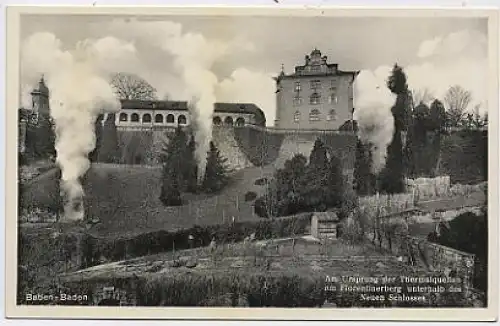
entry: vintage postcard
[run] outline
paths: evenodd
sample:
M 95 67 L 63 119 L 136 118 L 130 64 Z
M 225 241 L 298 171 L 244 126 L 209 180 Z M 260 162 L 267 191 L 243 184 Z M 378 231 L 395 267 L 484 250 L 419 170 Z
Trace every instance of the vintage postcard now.
M 7 7 L 7 125 L 7 313 L 8 317 L 317 320 L 495 320 L 498 312 L 498 11 L 486 9 L 434 9 L 360 10 L 336 8 L 276 8 L 127 7 Z

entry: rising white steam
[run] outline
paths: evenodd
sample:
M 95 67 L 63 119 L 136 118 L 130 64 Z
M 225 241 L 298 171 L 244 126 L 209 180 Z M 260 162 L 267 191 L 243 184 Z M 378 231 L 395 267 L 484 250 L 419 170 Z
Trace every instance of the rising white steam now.
M 242 103 L 253 103 L 263 110 L 266 118 L 266 125 L 273 125 L 275 120 L 275 104 L 276 106 L 275 81 L 272 79 L 279 74 L 278 72 L 272 73 L 267 73 L 260 71 L 256 71 L 241 67 L 234 70 L 230 76 L 219 83 L 216 94 L 219 101 L 225 102 Z
M 37 33 L 32 35 L 23 43 L 22 52 L 21 71 L 23 84 L 32 84 L 43 72 L 47 85 L 50 90 L 50 113 L 55 123 L 56 139 L 57 163 L 61 169 L 61 191 L 64 201 L 64 220 L 72 221 L 83 219 L 85 215 L 83 204 L 84 191 L 80 180 L 91 166 L 87 156 L 96 146 L 94 123 L 98 115 L 102 113 L 118 111 L 120 106 L 110 86 L 106 75 L 98 70 L 100 58 L 96 57 L 96 53 L 92 47 L 92 43 L 79 43 L 73 51 L 65 51 L 61 49 L 60 41 L 53 35 L 49 33 Z
M 395 96 L 389 90 L 386 85 L 386 81 L 391 71 L 391 67 L 380 67 L 374 71 L 361 71 L 357 77 L 354 86 L 354 118 L 358 123 L 360 140 L 364 143 L 372 145 L 373 157 L 372 172 L 377 173 L 384 167 L 386 158 L 386 149 L 392 138 L 394 127 L 394 120 L 391 112 L 391 108 L 395 102 Z
M 189 106 L 191 118 L 196 120 L 193 121 L 196 150 L 195 154 L 198 162 L 198 177 L 202 178 L 205 170 L 207 153 L 212 136 L 212 118 L 216 101 L 216 88 L 218 84 L 218 79 L 212 68 L 215 62 L 223 58 L 231 48 L 240 43 L 233 43 L 206 39 L 203 35 L 196 33 L 184 33 L 180 24 L 167 21 L 157 22 L 122 21 L 118 20 L 111 23 L 110 30 L 123 36 L 123 30 L 128 34 L 123 37 L 129 37 L 156 47 L 162 50 L 167 58 L 172 58 L 173 68 L 177 71 L 181 83 L 184 87 L 180 94 L 176 94 L 176 98 L 184 98 L 190 100 Z

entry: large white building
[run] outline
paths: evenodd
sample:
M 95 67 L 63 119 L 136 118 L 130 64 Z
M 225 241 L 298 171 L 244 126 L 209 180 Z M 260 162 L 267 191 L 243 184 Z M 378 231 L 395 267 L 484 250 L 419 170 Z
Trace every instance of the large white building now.
M 287 74 L 283 71 L 276 79 L 276 118 L 275 123 L 276 127 L 284 129 L 304 129 L 337 130 L 345 123 L 353 120 L 353 83 L 358 73 L 357 71 L 343 71 L 338 68 L 338 63 L 327 63 L 327 56 L 323 56 L 318 49 L 314 49 L 310 55 L 306 55 L 304 65 L 296 66 L 293 74 Z

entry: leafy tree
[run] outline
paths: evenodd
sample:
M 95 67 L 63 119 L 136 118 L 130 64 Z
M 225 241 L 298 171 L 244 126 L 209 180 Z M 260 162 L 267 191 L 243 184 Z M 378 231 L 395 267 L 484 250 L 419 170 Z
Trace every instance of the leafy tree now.
M 111 80 L 111 84 L 116 94 L 119 99 L 136 100 L 157 100 L 156 89 L 152 86 L 145 80 L 137 75 L 125 73 L 118 73 L 113 75 Z
M 430 110 L 430 126 L 429 126 L 431 130 L 438 132 L 441 134 L 445 132 L 446 120 L 446 113 L 445 108 L 442 102 L 438 100 L 434 100 L 431 105 Z
M 305 156 L 298 154 L 286 161 L 283 168 L 276 171 L 272 186 L 268 186 L 268 195 L 260 198 L 255 204 L 255 209 L 256 213 L 263 217 L 270 212 L 279 216 L 295 214 L 300 212 L 315 211 L 324 211 L 329 208 L 341 206 L 344 192 L 344 177 L 342 171 L 342 166 L 340 160 L 332 155 L 330 160 L 328 160 L 326 149 L 321 141 L 317 141 L 311 153 L 309 165 Z
M 229 180 L 228 174 L 229 170 L 226 163 L 228 159 L 223 157 L 218 149 L 213 142 L 210 142 L 210 147 L 208 152 L 206 168 L 205 169 L 205 173 L 202 185 L 203 190 L 209 193 L 215 193 L 221 190 L 228 184 Z
M 461 122 L 465 116 L 465 113 L 472 99 L 472 93 L 457 85 L 451 87 L 447 92 L 444 97 L 444 101 L 447 107 L 448 111 L 448 122 L 450 127 L 460 127 Z

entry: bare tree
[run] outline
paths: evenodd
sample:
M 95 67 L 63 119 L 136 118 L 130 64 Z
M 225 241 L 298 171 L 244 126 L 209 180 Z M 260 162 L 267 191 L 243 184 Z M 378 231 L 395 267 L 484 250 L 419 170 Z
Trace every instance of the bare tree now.
M 458 127 L 466 115 L 465 111 L 469 105 L 472 99 L 471 92 L 466 90 L 459 85 L 455 85 L 450 88 L 445 95 L 444 100 L 448 109 L 448 113 L 449 123 L 451 127 Z
M 431 91 L 427 88 L 423 88 L 425 89 L 415 90 L 415 89 L 411 91 L 411 93 L 413 100 L 414 105 L 417 106 L 422 103 L 428 105 L 432 102 L 435 98 Z
M 156 89 L 152 86 L 145 80 L 137 75 L 125 73 L 117 73 L 112 77 L 111 84 L 115 91 L 119 99 L 142 100 L 156 100 L 157 98 Z

